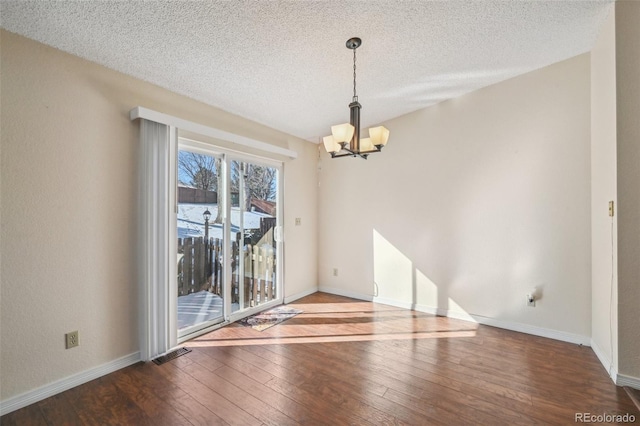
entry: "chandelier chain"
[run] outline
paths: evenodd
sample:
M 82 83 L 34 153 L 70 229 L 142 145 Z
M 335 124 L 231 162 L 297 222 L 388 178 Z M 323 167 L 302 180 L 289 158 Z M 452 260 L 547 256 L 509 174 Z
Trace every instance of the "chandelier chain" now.
M 356 48 L 354 48 L 353 51 L 354 58 L 353 59 L 354 64 L 353 67 L 353 101 L 357 101 L 356 86 Z

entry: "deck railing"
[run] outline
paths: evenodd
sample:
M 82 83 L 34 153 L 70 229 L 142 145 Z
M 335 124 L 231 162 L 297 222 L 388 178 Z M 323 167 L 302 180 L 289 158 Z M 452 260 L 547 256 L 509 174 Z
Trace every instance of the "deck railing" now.
M 222 297 L 223 281 L 223 240 L 218 238 L 178 238 L 178 297 L 205 290 Z M 241 278 L 240 273 L 240 256 L 242 256 L 244 267 L 244 276 L 242 280 L 244 287 L 244 298 L 243 307 L 254 306 L 276 298 L 275 274 L 277 261 L 272 244 L 264 242 L 253 245 L 247 244 L 241 246 L 239 241 L 233 241 L 231 245 L 231 258 L 232 284 L 231 299 L 232 303 L 240 303 L 239 290 Z

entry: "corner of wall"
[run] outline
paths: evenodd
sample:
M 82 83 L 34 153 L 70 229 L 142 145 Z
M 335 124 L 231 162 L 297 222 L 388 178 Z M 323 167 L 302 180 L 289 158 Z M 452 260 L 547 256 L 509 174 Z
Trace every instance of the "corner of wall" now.
M 618 365 L 617 352 L 617 242 L 617 204 L 616 115 L 616 68 L 615 37 L 615 3 L 602 27 L 590 56 L 591 64 L 591 284 L 592 301 L 591 322 L 591 345 L 598 358 L 611 377 L 615 378 Z M 614 216 L 610 217 L 608 213 L 609 202 L 614 202 Z
M 638 42 L 640 38 L 640 1 L 620 1 L 615 3 L 616 95 L 616 104 L 617 194 L 619 207 L 617 217 L 618 232 L 617 237 L 618 299 L 617 307 L 618 322 L 617 326 L 618 340 L 618 370 L 620 374 L 640 380 L 640 316 L 637 311 L 640 301 L 640 288 L 638 281 L 640 274 L 640 237 L 640 150 L 640 86 L 637 79 L 640 74 L 640 50 Z

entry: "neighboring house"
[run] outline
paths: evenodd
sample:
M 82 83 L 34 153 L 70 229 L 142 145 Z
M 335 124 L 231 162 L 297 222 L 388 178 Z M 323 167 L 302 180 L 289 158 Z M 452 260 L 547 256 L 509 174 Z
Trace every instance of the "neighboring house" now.
M 274 202 L 252 198 L 251 203 L 252 211 L 263 213 L 272 216 L 276 216 L 276 203 Z

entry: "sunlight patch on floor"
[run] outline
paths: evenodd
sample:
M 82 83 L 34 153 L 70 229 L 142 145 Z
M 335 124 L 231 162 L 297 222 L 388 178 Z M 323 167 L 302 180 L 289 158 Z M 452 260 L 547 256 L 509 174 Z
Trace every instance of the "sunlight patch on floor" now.
M 344 342 L 464 338 L 475 338 L 478 324 L 367 302 L 357 303 L 304 305 L 307 309 L 315 305 L 316 311 L 306 311 L 282 323 L 261 332 L 245 326 L 233 325 L 220 329 L 186 343 L 190 347 L 229 346 Z M 296 304 L 295 308 L 300 308 L 302 304 Z M 357 305 L 357 310 L 350 310 Z
M 404 332 L 376 334 L 348 334 L 344 335 L 276 336 L 275 337 L 267 336 L 261 338 L 253 337 L 224 338 L 218 339 L 210 337 L 187 342 L 184 346 L 191 347 L 234 346 L 249 346 L 254 345 L 316 343 L 343 342 L 370 341 L 405 340 L 428 339 L 453 338 L 468 338 L 477 336 L 475 330 L 464 330 L 462 331 L 411 332 L 409 333 Z

